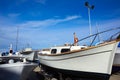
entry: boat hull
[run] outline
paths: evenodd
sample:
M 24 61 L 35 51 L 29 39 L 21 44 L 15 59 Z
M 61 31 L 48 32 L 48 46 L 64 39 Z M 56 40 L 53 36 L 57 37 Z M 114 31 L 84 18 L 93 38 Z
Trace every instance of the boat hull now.
M 0 80 L 25 80 L 29 77 L 28 76 L 33 69 L 37 66 L 37 64 L 31 63 L 12 63 L 10 64 L 1 64 L 0 67 Z
M 100 75 L 102 74 L 107 76 L 111 74 L 111 71 L 114 57 L 116 49 L 118 43 L 112 43 L 110 44 L 104 45 L 97 47 L 81 51 L 75 52 L 75 53 L 56 55 L 43 55 L 41 54 L 38 56 L 41 64 L 46 66 L 49 67 L 62 71 L 62 70 L 68 73 L 74 72 L 73 73 L 74 77 L 75 76 L 77 75 L 75 74 L 74 73 L 78 73 L 80 74 L 76 74 L 81 77 L 81 75 L 80 73 L 84 74 L 82 73 L 86 73 L 85 74 L 89 73 L 94 76 L 94 74 L 100 74 Z M 88 77 L 87 75 L 86 77 Z
M 44 69 L 44 71 L 51 75 L 51 73 L 53 77 L 59 78 L 61 72 L 62 77 L 65 78 L 69 77 L 73 79 L 74 80 L 75 77 L 75 79 L 76 80 L 77 77 L 77 79 L 90 80 L 109 80 L 110 75 L 108 74 L 98 73 L 90 72 L 76 71 L 71 70 L 61 69 L 55 68 L 41 64 L 43 69 Z

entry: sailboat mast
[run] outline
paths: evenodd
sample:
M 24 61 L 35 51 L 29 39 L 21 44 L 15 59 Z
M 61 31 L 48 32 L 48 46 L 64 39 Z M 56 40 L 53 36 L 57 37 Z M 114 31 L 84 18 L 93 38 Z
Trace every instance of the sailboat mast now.
M 18 49 L 18 43 L 19 31 L 19 26 L 17 26 L 17 31 L 16 42 L 16 52 Z
M 9 55 L 13 55 L 12 43 L 11 45 L 10 43 Z

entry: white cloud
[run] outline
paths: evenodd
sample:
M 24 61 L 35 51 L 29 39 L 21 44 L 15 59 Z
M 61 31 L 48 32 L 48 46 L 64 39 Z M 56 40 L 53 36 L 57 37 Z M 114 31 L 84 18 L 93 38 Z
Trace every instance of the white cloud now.
M 1 43 L 0 48 L 2 45 L 6 45 L 7 46 L 11 43 L 15 44 L 14 45 L 16 44 L 15 40 L 16 42 L 17 26 L 21 27 L 20 28 L 19 37 L 19 47 L 20 49 L 24 47 L 25 45 L 29 43 L 32 47 L 37 49 L 38 48 L 45 48 L 49 46 L 52 46 L 66 43 L 67 41 L 68 43 L 71 42 L 72 44 L 73 40 L 73 32 L 76 32 L 77 35 L 79 39 L 80 39 L 87 36 L 88 34 L 89 36 L 89 27 L 87 26 L 81 25 L 83 24 L 78 25 L 76 25 L 80 27 L 75 27 L 69 26 L 72 24 L 66 25 L 71 27 L 67 28 L 66 26 L 67 29 L 63 28 L 65 29 L 61 29 L 51 30 L 47 29 L 47 28 L 43 30 L 43 28 L 41 31 L 41 27 L 50 27 L 55 25 L 59 25 L 59 23 L 63 23 L 69 21 L 76 20 L 82 17 L 80 16 L 67 16 L 69 17 L 62 18 L 56 17 L 44 20 L 38 21 L 28 21 L 24 23 L 18 24 L 14 24 L 14 26 L 9 25 L 7 24 L 3 26 L 3 24 L 0 30 L 0 34 L 1 38 L 0 40 L 2 44 Z M 99 24 L 97 24 L 101 26 L 99 27 L 100 31 L 103 31 L 103 29 L 108 29 L 111 25 L 111 27 L 115 26 L 115 27 L 120 25 L 120 19 L 114 19 L 112 20 L 105 20 Z M 92 29 L 96 27 L 94 26 L 92 26 Z M 34 28 L 38 28 L 34 30 L 33 30 Z M 7 20 L 6 22 L 8 22 Z
M 48 19 L 41 21 L 29 21 L 20 25 L 22 27 L 43 27 L 59 24 L 57 23 L 61 23 L 64 22 L 69 21 L 80 18 L 80 16 L 69 16 L 63 19 L 58 19 L 52 18 L 54 19 L 50 18 L 52 19 Z
M 67 21 L 75 19 L 82 17 L 80 16 L 75 15 L 73 16 L 69 16 L 64 20 Z

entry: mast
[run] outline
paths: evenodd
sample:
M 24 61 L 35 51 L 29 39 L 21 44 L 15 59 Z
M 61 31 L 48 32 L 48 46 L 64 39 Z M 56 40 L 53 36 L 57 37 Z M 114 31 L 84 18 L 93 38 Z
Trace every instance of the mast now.
M 19 26 L 17 26 L 17 31 L 16 42 L 16 52 L 18 49 L 18 43 L 19 31 Z
M 75 32 L 73 33 L 74 37 L 74 46 L 75 46 L 79 45 L 76 43 L 78 43 L 78 39 Z
M 12 55 L 13 53 L 12 44 L 10 44 L 9 55 Z

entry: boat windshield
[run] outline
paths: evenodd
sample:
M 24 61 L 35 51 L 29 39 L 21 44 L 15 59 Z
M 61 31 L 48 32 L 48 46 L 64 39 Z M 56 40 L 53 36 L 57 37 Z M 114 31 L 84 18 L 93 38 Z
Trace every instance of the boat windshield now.
M 57 49 L 52 49 L 51 52 L 51 54 L 56 54 L 57 53 Z
M 71 50 L 69 49 L 61 49 L 61 53 L 68 52 Z

